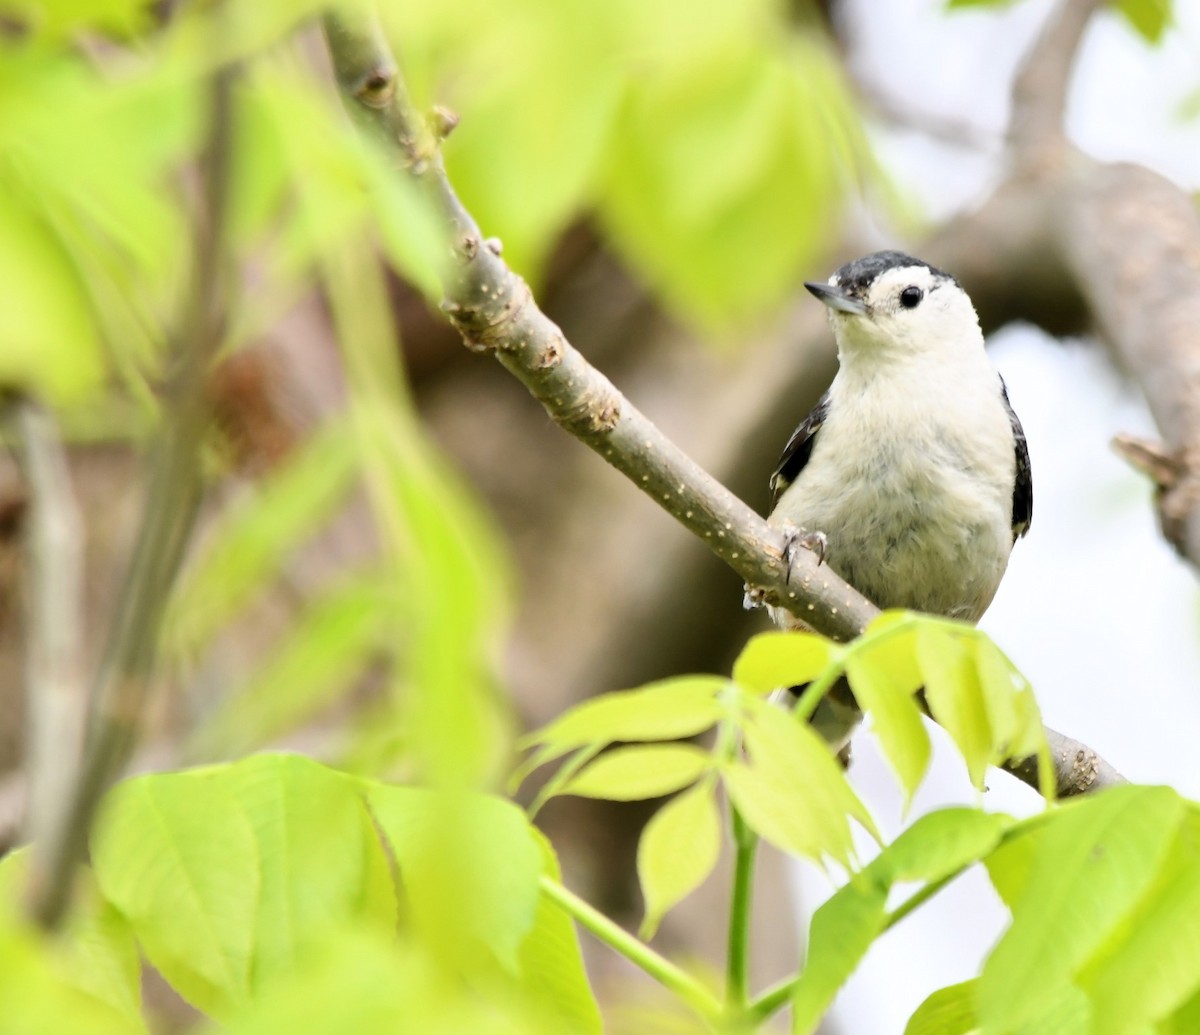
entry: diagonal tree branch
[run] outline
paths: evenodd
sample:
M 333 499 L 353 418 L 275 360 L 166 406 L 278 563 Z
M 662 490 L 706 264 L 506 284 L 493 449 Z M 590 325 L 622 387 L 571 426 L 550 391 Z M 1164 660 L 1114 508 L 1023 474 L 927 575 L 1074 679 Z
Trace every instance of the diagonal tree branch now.
M 879 611 L 860 594 L 804 550 L 789 569 L 783 558 L 783 539 L 761 517 L 687 457 L 575 350 L 535 303 L 526 284 L 500 258 L 498 243 L 486 240 L 445 176 L 436 138 L 412 106 L 393 56 L 374 19 L 339 11 L 325 16 L 323 26 L 336 77 L 351 113 L 363 129 L 396 153 L 443 219 L 452 260 L 443 272 L 444 310 L 472 351 L 490 352 L 530 390 L 554 420 L 626 476 L 703 542 L 749 584 L 761 588 L 767 602 L 782 606 L 825 635 L 842 641 L 856 636 Z M 1124 780 L 1094 752 L 1066 736 L 1049 731 L 1060 796 L 1079 794 Z M 1006 768 L 1036 789 L 1036 762 L 1027 759 Z
M 44 867 L 34 872 L 30 895 L 32 913 L 43 926 L 54 929 L 63 918 L 68 902 L 74 869 L 82 857 L 91 823 L 102 795 L 123 770 L 137 741 L 152 681 L 162 612 L 181 562 L 202 495 L 201 446 L 209 418 L 207 372 L 222 340 L 225 302 L 224 233 L 232 142 L 232 98 L 236 68 L 227 65 L 214 73 L 209 104 L 209 135 L 202 160 L 203 206 L 197 217 L 196 255 L 189 294 L 169 373 L 161 432 L 152 460 L 148 491 L 135 546 L 107 640 L 104 657 L 92 683 L 82 767 L 62 806 L 54 811 L 60 826 L 51 832 Z

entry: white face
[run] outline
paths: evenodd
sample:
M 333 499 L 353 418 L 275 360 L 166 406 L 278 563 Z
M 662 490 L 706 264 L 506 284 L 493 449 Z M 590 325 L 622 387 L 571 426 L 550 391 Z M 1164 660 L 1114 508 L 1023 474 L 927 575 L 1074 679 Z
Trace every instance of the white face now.
M 830 309 L 830 320 L 840 345 L 851 350 L 867 349 L 909 353 L 971 348 L 976 341 L 982 341 L 975 312 L 967 295 L 949 278 L 936 275 L 926 266 L 892 267 L 879 274 L 859 300 L 867 306 L 867 313 L 860 315 Z M 830 278 L 831 285 L 837 286 L 837 280 Z

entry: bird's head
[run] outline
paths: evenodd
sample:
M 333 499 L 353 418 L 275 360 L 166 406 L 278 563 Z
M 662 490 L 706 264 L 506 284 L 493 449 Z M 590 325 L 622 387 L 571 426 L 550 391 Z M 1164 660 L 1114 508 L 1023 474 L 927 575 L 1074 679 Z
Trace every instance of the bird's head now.
M 826 282 L 806 282 L 805 287 L 828 307 L 831 323 L 841 354 L 893 354 L 936 353 L 965 349 L 982 342 L 978 319 L 969 298 L 952 276 L 916 258 L 897 251 L 881 251 L 841 266 Z

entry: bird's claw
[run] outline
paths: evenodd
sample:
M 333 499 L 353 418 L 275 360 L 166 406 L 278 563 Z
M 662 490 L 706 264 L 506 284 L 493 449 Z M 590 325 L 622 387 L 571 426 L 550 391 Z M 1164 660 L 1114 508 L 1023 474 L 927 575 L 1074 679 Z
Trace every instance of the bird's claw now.
M 807 531 L 793 527 L 785 529 L 786 538 L 784 553 L 787 565 L 786 576 L 790 581 L 795 555 L 798 548 L 806 549 L 816 554 L 818 567 L 825 562 L 828 540 L 826 534 L 820 531 Z

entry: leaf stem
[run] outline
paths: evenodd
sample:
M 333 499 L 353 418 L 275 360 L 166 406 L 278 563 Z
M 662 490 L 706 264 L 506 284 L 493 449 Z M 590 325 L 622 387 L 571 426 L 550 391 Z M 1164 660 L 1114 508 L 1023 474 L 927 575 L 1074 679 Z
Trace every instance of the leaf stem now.
M 551 877 L 544 875 L 540 879 L 541 892 L 597 938 L 682 999 L 707 1021 L 716 1022 L 722 1015 L 722 1008 L 716 997 L 695 978 L 662 956 Z
M 886 916 L 881 934 L 885 933 L 898 924 L 917 908 L 933 897 L 949 884 L 960 876 L 970 866 L 973 862 L 952 872 L 937 880 L 925 884 Z
M 747 1004 L 749 930 L 752 882 L 758 838 L 746 823 L 737 808 L 730 804 L 731 822 L 736 854 L 729 929 L 727 965 L 726 1008 L 732 1012 L 742 1012 Z
M 796 974 L 779 982 L 764 992 L 746 1007 L 743 1014 L 751 1024 L 758 1025 L 765 1021 L 790 1001 L 803 974 Z M 877 939 L 897 925 L 916 909 L 935 896 L 974 864 L 973 861 L 937 880 L 927 883 L 887 915 Z

